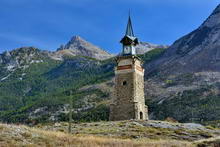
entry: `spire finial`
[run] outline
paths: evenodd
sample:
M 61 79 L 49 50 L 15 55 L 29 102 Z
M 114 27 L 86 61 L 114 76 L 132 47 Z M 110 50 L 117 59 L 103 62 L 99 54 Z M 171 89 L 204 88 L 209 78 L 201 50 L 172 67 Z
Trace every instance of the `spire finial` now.
M 129 11 L 129 15 L 128 22 L 126 30 L 126 35 L 129 36 L 134 37 L 134 35 L 132 25 L 130 12 L 130 8 Z
M 131 15 L 131 9 L 129 9 L 129 18 Z

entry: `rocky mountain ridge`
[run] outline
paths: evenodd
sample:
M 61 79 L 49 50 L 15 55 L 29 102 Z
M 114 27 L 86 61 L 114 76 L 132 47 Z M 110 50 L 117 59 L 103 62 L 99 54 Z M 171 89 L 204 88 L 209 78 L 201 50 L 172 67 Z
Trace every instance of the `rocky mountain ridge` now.
M 151 114 L 151 119 L 164 119 L 169 116 L 171 116 L 178 120 L 183 122 L 187 120 L 191 122 L 196 121 L 204 122 L 204 120 L 212 122 L 219 120 L 217 109 L 219 108 L 220 84 L 220 62 L 219 58 L 220 36 L 220 23 L 218 19 L 220 16 L 220 4 L 200 27 L 192 32 L 174 42 L 164 53 L 161 57 L 156 59 L 148 64 L 145 65 L 146 73 L 147 74 L 145 88 L 147 95 L 154 103 L 153 109 L 158 109 Z M 168 111 L 170 115 L 166 115 Z
M 61 47 L 57 49 L 57 52 L 61 54 L 69 54 L 74 56 L 78 55 L 82 56 L 86 56 L 101 60 L 107 59 L 113 57 L 113 55 L 102 49 L 90 43 L 79 36 L 74 36 L 65 46 L 61 45 Z
M 156 48 L 161 48 L 165 49 L 169 47 L 168 45 L 159 45 L 146 42 L 138 42 L 140 43 L 136 46 L 136 50 L 137 54 L 143 54 Z
M 220 20 L 219 22 L 220 14 L 220 4 L 213 12 L 209 17 L 199 28 L 185 36 L 176 41 L 172 46 L 170 46 L 162 57 L 148 65 L 149 72 L 156 70 L 159 71 L 163 71 L 163 74 L 168 74 L 168 75 L 172 73 L 176 74 L 181 73 L 197 72 L 210 71 L 220 71 L 220 49 L 219 51 L 220 45 Z
M 65 57 L 70 57 L 81 56 L 90 57 L 99 60 L 103 60 L 111 58 L 115 56 L 116 55 L 111 54 L 104 50 L 90 43 L 79 36 L 75 36 L 65 45 L 60 45 L 62 46 L 57 49 L 57 51 L 51 51 L 41 50 L 37 48 L 33 47 L 23 47 L 15 49 L 11 51 L 6 51 L 1 54 L 0 55 L 0 64 L 5 66 L 9 70 L 13 70 L 17 68 L 21 68 L 22 67 L 27 68 L 29 64 L 43 62 L 43 58 L 49 58 L 53 60 L 62 61 L 63 61 Z M 140 43 L 137 47 L 137 53 L 139 54 L 143 54 L 153 49 L 158 48 L 166 48 L 169 46 L 161 45 L 157 45 L 149 43 L 140 42 Z
M 23 48 L 15 49 L 15 50 L 8 52 L 10 51 L 7 51 L 2 54 L 0 54 L 0 64 L 5 65 L 5 67 L 8 69 L 6 70 L 13 71 L 16 67 L 21 68 L 22 68 L 22 65 L 24 65 L 23 68 L 28 68 L 24 66 L 27 63 L 31 64 L 32 63 L 36 63 L 43 62 L 42 58 L 44 57 L 43 52 L 33 47 L 25 47 Z

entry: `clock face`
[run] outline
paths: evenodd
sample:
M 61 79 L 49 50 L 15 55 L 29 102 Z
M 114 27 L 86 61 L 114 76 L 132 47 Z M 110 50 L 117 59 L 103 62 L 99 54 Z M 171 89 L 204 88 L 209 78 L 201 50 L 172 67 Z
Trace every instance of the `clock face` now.
M 131 47 L 129 46 L 124 46 L 124 53 L 127 54 L 131 53 Z

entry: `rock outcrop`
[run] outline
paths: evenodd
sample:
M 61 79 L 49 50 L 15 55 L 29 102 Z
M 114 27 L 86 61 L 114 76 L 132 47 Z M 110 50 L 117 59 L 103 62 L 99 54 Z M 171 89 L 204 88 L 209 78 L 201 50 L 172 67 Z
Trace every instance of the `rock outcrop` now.
M 143 54 L 156 48 L 164 48 L 165 49 L 169 47 L 170 46 L 164 45 L 158 45 L 150 43 L 144 42 L 140 42 L 136 47 L 137 54 Z

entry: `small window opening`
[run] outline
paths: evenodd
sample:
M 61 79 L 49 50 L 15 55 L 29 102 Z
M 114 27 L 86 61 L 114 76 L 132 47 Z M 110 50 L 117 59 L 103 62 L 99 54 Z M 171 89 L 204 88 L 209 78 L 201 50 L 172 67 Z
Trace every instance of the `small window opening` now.
M 122 85 L 124 86 L 127 85 L 127 81 L 123 81 Z
M 143 112 L 140 112 L 140 119 L 143 119 Z

